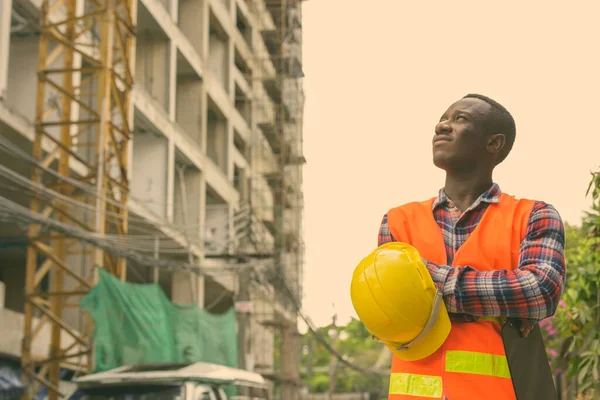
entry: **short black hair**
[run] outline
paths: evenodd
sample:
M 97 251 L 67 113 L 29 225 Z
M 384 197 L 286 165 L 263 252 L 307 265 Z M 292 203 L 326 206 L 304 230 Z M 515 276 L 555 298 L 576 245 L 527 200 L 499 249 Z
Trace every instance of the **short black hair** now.
M 462 98 L 473 98 L 481 100 L 487 103 L 491 106 L 490 112 L 489 129 L 493 131 L 493 133 L 501 133 L 505 135 L 506 139 L 505 147 L 504 147 L 503 152 L 497 162 L 497 165 L 506 158 L 512 149 L 516 136 L 516 124 L 511 114 L 506 108 L 496 101 L 486 96 L 478 94 L 468 94 Z

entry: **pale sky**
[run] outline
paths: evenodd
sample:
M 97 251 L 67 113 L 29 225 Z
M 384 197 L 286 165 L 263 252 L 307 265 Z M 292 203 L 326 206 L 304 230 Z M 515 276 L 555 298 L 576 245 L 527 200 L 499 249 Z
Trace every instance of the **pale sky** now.
M 468 93 L 474 92 L 490 96 L 508 108 L 516 120 L 517 136 L 512 153 L 497 169 L 494 180 L 509 194 L 546 201 L 556 207 L 566 222 L 577 223 L 592 200 L 585 197 L 591 170 L 600 164 L 600 62 L 598 58 L 600 2 L 590 1 L 526 1 L 484 2 L 480 1 L 308 0 L 303 3 L 305 93 L 304 150 L 308 162 L 304 169 L 306 258 L 304 310 L 317 326 L 330 323 L 334 304 L 342 324 L 354 315 L 349 294 L 351 275 L 358 262 L 376 247 L 379 224 L 384 213 L 390 208 L 407 202 L 432 198 L 443 185 L 444 174 L 432 165 L 430 143 L 437 120 L 451 103 Z

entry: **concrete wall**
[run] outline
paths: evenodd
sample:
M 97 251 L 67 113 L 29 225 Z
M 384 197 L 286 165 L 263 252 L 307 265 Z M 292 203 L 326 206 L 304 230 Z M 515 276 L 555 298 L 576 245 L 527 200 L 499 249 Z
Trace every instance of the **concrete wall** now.
M 38 65 L 38 39 L 34 37 L 20 38 L 12 37 L 10 43 L 9 72 L 10 80 L 9 78 L 6 93 L 6 103 L 17 112 L 30 120 L 35 120 L 35 110 L 37 89 L 37 80 L 35 79 Z
M 134 178 L 131 183 L 131 188 L 132 196 L 142 202 L 145 206 L 159 217 L 166 218 L 167 204 L 167 182 L 168 160 L 168 142 L 164 137 L 156 136 L 151 133 L 138 134 L 133 141 L 133 170 L 132 174 Z
M 39 42 L 36 36 L 19 37 L 12 35 L 10 42 L 9 69 L 9 77 L 7 86 L 5 102 L 10 108 L 30 121 L 35 121 L 37 90 L 37 76 L 39 49 Z M 50 89 L 50 85 L 45 85 L 45 112 L 49 114 L 45 119 L 54 121 L 62 119 L 62 104 L 65 96 L 54 89 Z M 64 58 L 61 52 L 49 66 L 51 68 L 64 68 Z M 55 138 L 60 138 L 60 127 L 47 127 L 44 129 Z M 63 74 L 53 74 L 48 77 L 59 86 L 63 86 Z M 71 105 L 72 115 L 68 118 L 75 119 L 79 108 L 75 102 Z M 73 84 L 78 85 L 79 77 L 73 75 Z M 80 63 L 81 57 L 75 57 Z M 78 128 L 73 126 L 72 131 Z
M 176 106 L 176 121 L 197 144 L 202 146 L 204 129 L 203 112 L 204 103 L 203 100 L 203 89 L 201 80 L 193 76 L 186 75 L 177 77 Z
M 136 67 L 135 76 L 136 84 L 141 86 L 166 110 L 168 110 L 169 104 L 169 97 L 170 49 L 170 44 L 168 40 L 149 31 L 142 31 L 138 33 L 136 51 Z
M 201 175 L 200 171 L 192 169 L 189 167 L 177 166 L 175 173 L 174 208 L 174 223 L 184 231 L 186 236 L 190 238 L 193 242 L 199 242 L 201 233 L 200 225 L 201 223 L 200 217 L 202 204 L 199 200 L 201 196 Z M 180 175 L 183 174 L 183 179 Z
M 12 4 L 12 0 L 3 0 L 0 4 L 0 98 L 4 97 L 7 85 L 8 75 L 10 40 L 11 16 Z
M 180 271 L 175 271 L 172 275 L 172 300 L 174 303 L 187 305 L 196 304 L 199 308 L 204 308 L 204 294 L 205 290 L 204 285 L 204 278 L 188 272 Z
M 226 91 L 229 91 L 229 78 L 230 74 L 229 61 L 229 47 L 228 40 L 222 38 L 214 34 L 210 34 L 209 39 L 209 53 L 207 63 L 208 68 L 214 75 L 219 82 Z
M 202 28 L 207 26 L 208 22 L 208 4 L 207 0 L 180 0 L 179 5 L 179 14 L 178 23 L 180 28 L 186 36 L 198 54 L 205 58 L 208 50 L 207 41 L 208 37 L 207 36 L 208 30 Z
M 204 237 L 205 247 L 207 251 L 212 253 L 226 251 L 230 234 L 228 225 L 229 221 L 229 205 L 225 204 L 207 204 Z
M 208 113 L 207 128 L 207 146 L 206 153 L 210 159 L 215 162 L 225 174 L 227 174 L 229 142 L 228 135 L 227 121 L 223 119 L 218 113 L 213 111 Z
M 22 313 L 24 310 L 24 298 L 25 277 L 24 258 L 3 258 L 1 260 L 1 275 L 4 282 L 3 302 L 5 308 Z

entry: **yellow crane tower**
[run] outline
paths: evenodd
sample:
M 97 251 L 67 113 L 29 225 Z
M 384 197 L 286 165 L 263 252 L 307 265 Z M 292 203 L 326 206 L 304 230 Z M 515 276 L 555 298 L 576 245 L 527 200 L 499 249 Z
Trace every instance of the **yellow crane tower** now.
M 129 190 L 129 166 L 133 119 L 133 109 L 131 95 L 135 65 L 135 29 L 137 14 L 137 0 L 43 0 L 41 9 L 36 109 L 36 134 L 33 146 L 33 154 L 38 163 L 32 174 L 33 181 L 41 187 L 60 193 L 49 201 L 39 193 L 31 200 L 31 211 L 58 222 L 66 227 L 76 227 L 99 236 L 106 234 L 127 234 L 127 201 Z M 93 286 L 96 279 L 93 267 L 104 268 L 122 279 L 126 277 L 126 264 L 123 258 L 114 257 L 101 249 L 70 234 L 68 229 L 50 231 L 42 224 L 31 224 L 29 230 L 29 245 L 27 253 L 25 300 L 25 326 L 22 352 L 23 374 L 28 390 L 24 397 L 29 400 L 41 385 L 47 387 L 50 400 L 62 398 L 59 387 L 61 367 L 88 372 L 93 364 L 90 321 L 74 318 L 80 300 Z M 39 333 L 49 329 L 51 339 L 49 344 L 41 342 Z M 77 200 L 81 206 L 73 207 L 72 199 Z

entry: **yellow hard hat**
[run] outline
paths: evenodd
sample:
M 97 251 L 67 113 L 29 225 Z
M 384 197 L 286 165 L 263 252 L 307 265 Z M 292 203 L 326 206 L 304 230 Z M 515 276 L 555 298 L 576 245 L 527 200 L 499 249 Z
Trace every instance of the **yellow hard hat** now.
M 356 313 L 368 331 L 402 360 L 413 361 L 426 358 L 440 348 L 450 333 L 451 324 L 441 293 L 437 288 L 419 254 L 415 248 L 405 243 L 391 242 L 380 246 L 360 262 L 354 271 L 351 286 L 351 298 Z

